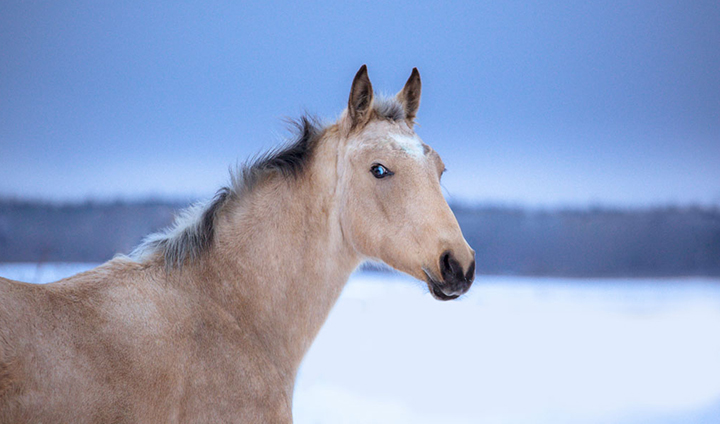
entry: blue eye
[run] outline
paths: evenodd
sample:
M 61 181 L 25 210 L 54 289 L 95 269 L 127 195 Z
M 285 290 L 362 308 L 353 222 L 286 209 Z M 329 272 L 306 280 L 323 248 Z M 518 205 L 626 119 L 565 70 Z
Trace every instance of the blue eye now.
M 393 173 L 384 166 L 380 164 L 374 164 L 371 168 L 370 170 L 374 177 L 380 179 L 393 175 Z

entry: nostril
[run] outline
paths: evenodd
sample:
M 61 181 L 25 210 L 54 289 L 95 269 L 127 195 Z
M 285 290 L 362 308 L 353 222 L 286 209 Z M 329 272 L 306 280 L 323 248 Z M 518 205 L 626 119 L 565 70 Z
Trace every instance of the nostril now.
M 442 277 L 446 281 L 451 278 L 453 274 L 452 265 L 452 261 L 450 252 L 446 250 L 442 255 L 440 259 L 440 265 Z
M 462 266 L 459 263 L 453 256 L 450 251 L 446 251 L 441 257 L 440 265 L 443 278 L 446 282 L 455 281 L 461 281 L 465 279 L 465 277 Z
M 452 266 L 450 262 L 450 254 L 449 252 L 445 252 L 442 257 L 442 258 L 443 271 L 451 271 Z

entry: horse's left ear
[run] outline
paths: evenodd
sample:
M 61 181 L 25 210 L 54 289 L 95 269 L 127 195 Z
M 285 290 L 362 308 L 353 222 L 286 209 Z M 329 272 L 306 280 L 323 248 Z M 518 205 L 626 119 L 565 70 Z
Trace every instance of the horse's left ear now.
M 403 89 L 397 94 L 396 98 L 403 106 L 407 120 L 412 123 L 413 122 L 420 104 L 421 90 L 421 82 L 420 75 L 417 68 L 413 68 L 412 72 Z

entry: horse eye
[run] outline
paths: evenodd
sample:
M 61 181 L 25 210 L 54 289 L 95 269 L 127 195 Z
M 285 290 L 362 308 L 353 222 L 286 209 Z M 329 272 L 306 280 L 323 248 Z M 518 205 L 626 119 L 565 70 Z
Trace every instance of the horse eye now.
M 380 164 L 374 164 L 371 168 L 370 170 L 374 177 L 380 179 L 393 175 L 393 173 L 384 166 Z

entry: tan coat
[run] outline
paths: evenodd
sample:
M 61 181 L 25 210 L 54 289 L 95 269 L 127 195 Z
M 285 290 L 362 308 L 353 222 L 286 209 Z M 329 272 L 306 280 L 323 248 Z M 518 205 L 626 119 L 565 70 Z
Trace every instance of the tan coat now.
M 49 285 L 33 285 L 0 278 L 0 423 L 97 423 L 235 422 L 252 423 L 291 423 L 292 394 L 297 368 L 352 272 L 364 260 L 372 257 L 425 281 L 437 299 L 453 299 L 467 291 L 474 275 L 474 252 L 468 246 L 440 190 L 439 179 L 444 167 L 438 155 L 414 135 L 413 124 L 420 96 L 420 80 L 416 69 L 396 99 L 375 99 L 364 65 L 354 79 L 347 111 L 336 124 L 321 129 L 305 119 L 300 125 L 301 135 L 297 142 L 242 169 L 232 184 L 209 204 L 192 210 L 173 230 L 151 237 L 132 257 L 119 257 L 95 269 Z

